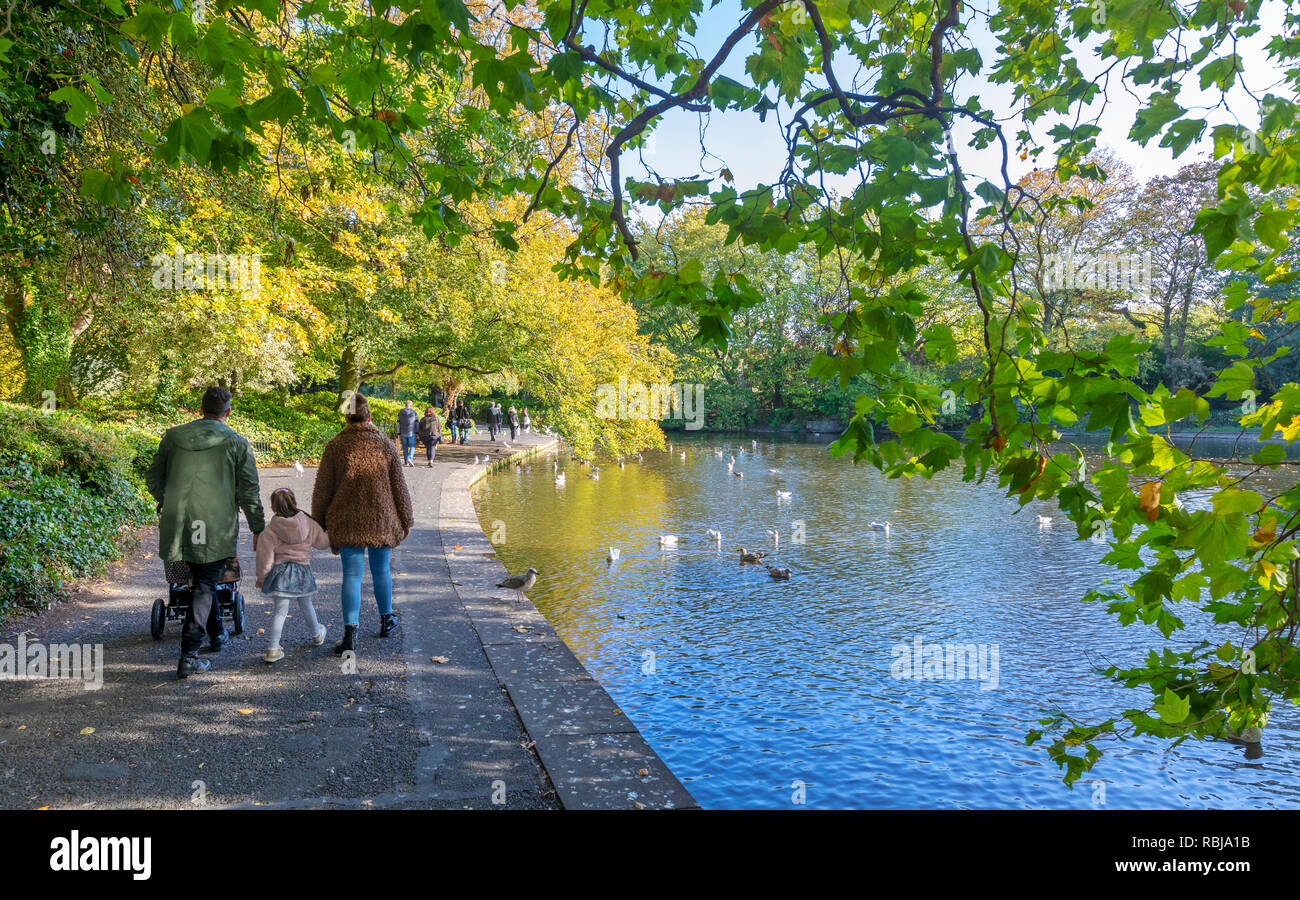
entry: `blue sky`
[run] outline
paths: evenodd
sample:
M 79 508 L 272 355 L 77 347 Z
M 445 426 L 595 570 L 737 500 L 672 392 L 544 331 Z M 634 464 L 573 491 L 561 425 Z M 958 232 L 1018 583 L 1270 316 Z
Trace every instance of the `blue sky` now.
M 785 161 L 785 143 L 771 113 L 763 124 L 753 115 L 738 112 L 714 113 L 707 119 L 706 145 L 713 156 L 702 161 L 699 134 L 704 116 L 678 111 L 665 118 L 645 155 L 646 161 L 664 178 L 689 177 L 725 166 L 734 174 L 737 187 L 743 189 L 775 180 Z M 1216 107 L 1203 114 L 1212 125 L 1234 122 L 1234 115 L 1249 128 L 1258 124 L 1256 105 L 1241 86 L 1243 81 L 1258 97 L 1269 91 L 1286 93 L 1281 71 L 1267 59 L 1264 44 L 1280 30 L 1286 6 L 1282 2 L 1266 2 L 1261 14 L 1264 24 L 1260 34 L 1239 43 L 1237 51 L 1250 68 L 1221 104 L 1218 91 L 1202 93 L 1194 76 L 1185 82 L 1180 101 L 1185 108 Z M 1109 147 L 1132 166 L 1139 180 L 1171 172 L 1212 148 L 1208 127 L 1202 143 L 1191 147 L 1176 160 L 1168 149 L 1157 147 L 1158 138 L 1143 148 L 1126 137 L 1141 103 L 1128 86 L 1122 88 L 1113 76 L 1099 124 L 1103 130 L 1098 146 Z M 1011 142 L 1022 126 L 1014 112 L 1010 90 L 967 75 L 954 92 L 959 102 L 974 93 L 1004 121 L 1004 131 Z M 739 0 L 724 0 L 704 15 L 696 41 L 697 53 L 708 58 L 741 19 Z M 1001 156 L 993 147 L 979 152 L 965 147 L 972 128 L 956 125 L 953 133 L 965 172 L 996 179 Z M 983 25 L 987 17 L 971 10 L 987 11 L 996 0 L 980 0 L 967 6 L 968 35 L 987 65 L 995 58 L 996 41 Z M 748 39 L 736 47 L 721 73 L 748 84 L 743 61 L 755 45 Z M 1106 64 L 1087 47 L 1075 51 L 1086 74 L 1099 73 Z M 1008 168 L 1013 181 L 1033 168 L 1034 158 L 1024 163 L 1014 154 Z M 1042 144 L 1051 147 L 1045 133 L 1057 122 L 1044 119 L 1032 129 Z M 638 179 L 646 174 L 637 161 L 627 157 L 623 172 Z M 837 70 L 842 84 L 851 82 L 855 69 L 843 62 Z M 1040 165 L 1049 162 L 1047 151 L 1039 158 Z

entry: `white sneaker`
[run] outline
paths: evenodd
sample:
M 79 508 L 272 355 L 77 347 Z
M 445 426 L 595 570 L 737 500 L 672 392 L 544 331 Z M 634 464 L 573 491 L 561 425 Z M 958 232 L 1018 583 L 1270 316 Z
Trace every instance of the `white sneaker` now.
M 268 649 L 263 661 L 268 664 L 274 663 L 284 658 L 284 651 L 279 647 L 275 647 Z
M 313 646 L 320 646 L 324 643 L 327 631 L 326 626 L 322 624 L 319 627 L 316 635 L 313 639 Z

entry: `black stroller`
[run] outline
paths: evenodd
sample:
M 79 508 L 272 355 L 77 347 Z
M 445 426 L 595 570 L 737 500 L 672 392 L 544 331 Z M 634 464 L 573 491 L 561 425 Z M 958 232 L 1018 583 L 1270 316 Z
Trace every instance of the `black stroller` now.
M 193 588 L 188 566 L 184 561 L 164 563 L 169 588 L 168 597 L 156 599 L 153 605 L 150 624 L 152 637 L 161 641 L 167 621 L 178 620 L 183 622 L 189 610 Z M 230 619 L 234 636 L 240 635 L 244 632 L 245 616 L 244 596 L 239 591 L 241 572 L 238 558 L 232 557 L 226 561 L 226 569 L 222 574 L 215 589 L 212 611 L 206 626 L 210 635 L 219 630 L 221 619 Z

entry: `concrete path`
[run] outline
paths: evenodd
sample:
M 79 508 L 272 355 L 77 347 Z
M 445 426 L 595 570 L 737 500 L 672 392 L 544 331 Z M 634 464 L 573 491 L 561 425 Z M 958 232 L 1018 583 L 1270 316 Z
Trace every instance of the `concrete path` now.
M 416 528 L 393 556 L 395 603 L 405 628 L 397 638 L 379 640 L 377 610 L 365 582 L 356 672 L 348 671 L 330 649 L 341 630 L 339 560 L 328 553 L 317 554 L 318 614 L 331 631 L 324 647 L 311 647 L 305 627 L 291 613 L 282 642 L 287 656 L 272 667 L 262 662 L 272 605 L 253 585 L 251 540 L 245 532 L 240 548 L 248 620 L 247 633 L 214 656 L 211 671 L 178 681 L 179 623 L 170 623 L 161 643 L 149 637 L 149 607 L 166 589 L 153 535 L 107 578 L 36 619 L 6 625 L 0 642 L 78 643 L 103 645 L 103 688 L 86 691 L 79 682 L 0 680 L 0 808 L 106 808 L 332 807 L 353 808 L 586 808 L 690 807 L 696 804 L 530 603 L 494 586 L 505 574 L 475 520 L 468 486 L 515 455 L 547 448 L 553 441 L 538 435 L 522 436 L 510 450 L 477 434 L 467 446 L 441 447 L 436 466 L 405 469 L 415 504 Z M 263 501 L 276 488 L 288 485 L 309 508 L 313 470 L 261 470 Z

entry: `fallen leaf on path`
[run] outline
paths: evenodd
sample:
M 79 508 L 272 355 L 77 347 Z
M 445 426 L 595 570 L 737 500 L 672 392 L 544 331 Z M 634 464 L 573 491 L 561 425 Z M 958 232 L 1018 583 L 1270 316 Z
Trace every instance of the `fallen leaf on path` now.
M 28 727 L 25 725 L 21 725 L 23 726 L 19 726 L 17 730 L 20 731 L 24 730 Z
M 640 777 L 649 777 L 649 772 L 647 768 L 641 768 L 643 769 L 637 770 L 636 775 Z
M 531 750 L 535 746 L 536 742 L 531 740 L 525 742 L 521 742 L 522 747 L 527 750 Z
M 529 626 L 519 625 L 513 627 L 513 631 L 514 630 L 521 633 L 527 633 L 531 630 Z
M 86 735 L 93 734 L 96 730 L 92 727 L 84 727 L 80 732 L 81 735 Z
M 454 549 L 457 550 L 461 549 L 461 545 L 454 545 Z
M 431 661 L 435 663 L 442 664 L 449 663 L 450 659 L 445 656 L 431 656 Z
M 258 628 L 256 633 L 259 635 L 265 634 L 265 629 L 263 628 Z
M 250 715 L 255 712 L 255 708 L 241 708 L 236 711 L 241 715 Z

